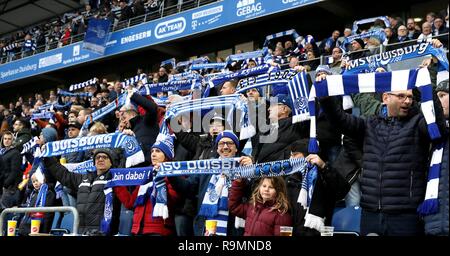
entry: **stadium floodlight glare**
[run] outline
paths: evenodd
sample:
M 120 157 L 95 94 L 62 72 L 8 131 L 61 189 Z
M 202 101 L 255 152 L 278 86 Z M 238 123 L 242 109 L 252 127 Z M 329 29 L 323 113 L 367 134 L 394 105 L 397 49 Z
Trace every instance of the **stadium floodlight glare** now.
M 414 18 L 414 22 L 421 22 L 422 20 L 423 19 L 419 17 L 415 17 L 417 18 Z

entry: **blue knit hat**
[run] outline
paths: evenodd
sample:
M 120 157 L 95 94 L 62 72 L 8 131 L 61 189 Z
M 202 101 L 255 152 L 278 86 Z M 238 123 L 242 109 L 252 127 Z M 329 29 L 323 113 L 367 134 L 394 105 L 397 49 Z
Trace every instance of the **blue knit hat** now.
M 232 139 L 238 149 L 239 147 L 239 140 L 237 136 L 233 133 L 234 132 L 230 130 L 226 130 L 221 132 L 217 135 L 215 142 L 216 146 L 222 138 L 226 137 Z
M 270 100 L 271 104 L 272 103 L 282 104 L 287 106 L 292 110 L 293 110 L 293 106 L 292 101 L 289 95 L 283 94 L 279 94 L 275 97 L 272 97 Z
M 45 142 L 51 142 L 57 140 L 57 132 L 54 128 L 48 127 L 43 129 L 42 129 L 41 133 L 43 136 L 45 140 Z
M 153 144 L 152 148 L 157 148 L 161 150 L 169 160 L 172 160 L 174 157 L 174 149 L 173 138 L 169 136 L 164 139 L 165 140 L 157 141 Z

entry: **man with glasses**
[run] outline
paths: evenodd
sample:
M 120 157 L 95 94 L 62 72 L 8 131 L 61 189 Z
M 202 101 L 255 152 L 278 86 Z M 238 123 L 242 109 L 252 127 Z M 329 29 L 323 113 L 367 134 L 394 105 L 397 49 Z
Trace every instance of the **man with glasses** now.
M 169 177 L 170 182 L 176 191 L 190 199 L 197 200 L 197 212 L 199 211 L 209 186 L 210 182 L 214 176 L 219 176 L 217 175 L 210 174 L 208 175 L 192 175 L 185 179 L 181 177 Z M 225 130 L 218 134 L 215 140 L 216 151 L 219 156 L 219 159 L 239 157 L 239 139 L 231 130 Z M 205 223 L 206 217 L 198 215 L 194 217 L 194 236 L 203 236 L 205 228 Z M 227 235 L 232 235 L 236 234 L 234 228 L 234 216 L 228 216 L 227 231 Z M 247 156 L 242 156 L 239 160 L 240 165 L 246 166 L 252 164 L 252 159 Z
M 427 124 L 423 115 L 414 103 L 412 90 L 404 90 L 385 93 L 381 96 L 386 109 L 378 115 L 374 115 L 363 118 L 353 116 L 344 112 L 341 106 L 335 103 L 337 97 L 325 97 L 320 100 L 322 108 L 336 129 L 340 129 L 342 133 L 355 139 L 357 143 L 363 145 L 362 165 L 363 169 L 360 180 L 362 194 L 360 204 L 362 208 L 361 225 L 361 234 L 366 235 L 370 233 L 376 233 L 380 235 L 395 236 L 423 235 L 423 223 L 416 211 L 418 206 L 423 200 L 425 193 L 427 171 L 429 167 L 429 157 L 430 139 L 427 128 Z M 443 132 L 445 125 L 442 119 L 442 108 L 435 98 L 436 122 Z M 324 79 L 320 77 L 316 80 Z
M 103 218 L 105 205 L 105 198 L 104 187 L 108 179 L 112 178 L 109 169 L 117 167 L 120 158 L 114 150 L 106 148 L 94 150 L 93 159 L 96 171 L 83 174 L 69 172 L 67 168 L 60 164 L 54 157 L 48 158 L 44 158 L 44 164 L 46 169 L 64 186 L 68 187 L 77 194 L 76 205 L 79 215 L 79 230 L 80 234 L 91 232 L 99 231 L 101 222 Z M 113 213 L 111 225 L 111 234 L 116 234 L 118 230 L 119 217 L 120 211 L 120 202 L 114 196 L 113 203 Z

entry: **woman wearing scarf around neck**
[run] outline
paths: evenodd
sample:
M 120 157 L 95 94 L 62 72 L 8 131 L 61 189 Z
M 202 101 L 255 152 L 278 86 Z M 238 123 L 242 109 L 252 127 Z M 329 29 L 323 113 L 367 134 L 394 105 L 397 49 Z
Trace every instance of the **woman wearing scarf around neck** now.
M 134 235 L 154 235 L 169 236 L 175 234 L 174 213 L 174 207 L 179 197 L 166 178 L 163 179 L 166 187 L 166 191 L 160 191 L 168 194 L 165 196 L 168 206 L 168 216 L 154 216 L 155 204 L 152 197 L 154 193 L 153 189 L 152 182 L 136 187 L 132 194 L 130 193 L 125 186 L 115 187 L 114 192 L 127 209 L 134 209 L 133 221 L 131 233 Z M 174 156 L 174 146 L 170 138 L 165 140 L 155 142 L 151 149 L 151 160 L 156 169 L 161 163 L 172 160 Z M 161 193 L 157 188 L 156 193 Z M 157 182 L 156 187 L 158 187 L 158 182 Z

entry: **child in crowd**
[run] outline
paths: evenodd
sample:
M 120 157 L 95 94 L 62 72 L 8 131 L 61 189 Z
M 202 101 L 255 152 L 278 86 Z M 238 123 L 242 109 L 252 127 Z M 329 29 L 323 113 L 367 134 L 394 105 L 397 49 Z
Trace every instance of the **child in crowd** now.
M 26 207 L 36 207 L 53 206 L 55 199 L 55 193 L 49 188 L 42 191 L 45 195 L 41 198 L 38 197 L 42 187 L 42 189 L 45 189 L 41 186 L 45 183 L 45 178 L 41 172 L 35 172 L 31 177 L 32 184 L 34 188 L 30 195 L 27 199 Z M 22 236 L 26 236 L 30 233 L 31 227 L 31 219 L 37 218 L 41 220 L 40 226 L 39 233 L 49 233 L 52 225 L 54 213 L 42 213 L 38 212 L 36 213 L 25 214 L 20 224 L 19 233 Z M 45 200 L 45 202 L 41 202 L 41 200 Z
M 245 229 L 244 236 L 280 236 L 280 226 L 292 226 L 292 219 L 288 211 L 289 205 L 287 195 L 285 182 L 282 177 L 267 177 L 261 179 L 258 185 L 252 193 L 250 201 L 247 204 L 242 202 L 243 193 L 246 186 L 244 180 L 240 179 L 233 181 L 231 189 L 231 193 L 229 201 L 229 209 L 232 214 L 245 219 Z

